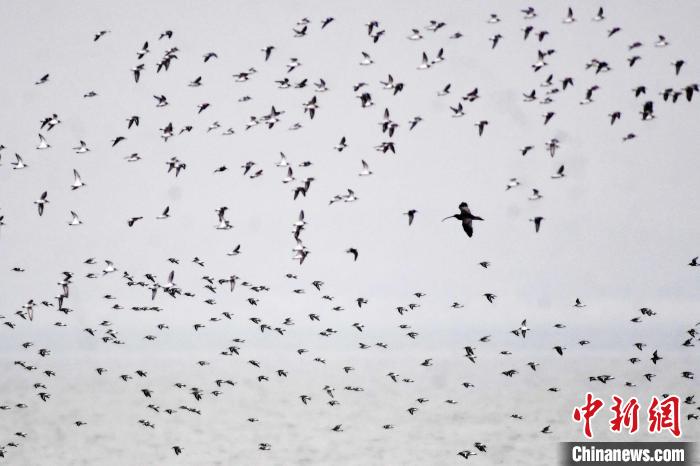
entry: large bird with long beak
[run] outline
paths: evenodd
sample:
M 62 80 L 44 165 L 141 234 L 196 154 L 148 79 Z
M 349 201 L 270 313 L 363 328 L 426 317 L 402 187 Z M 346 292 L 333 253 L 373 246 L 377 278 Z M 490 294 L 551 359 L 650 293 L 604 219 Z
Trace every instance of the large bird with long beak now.
M 448 219 L 455 218 L 461 221 L 464 230 L 468 237 L 472 237 L 473 233 L 472 220 L 478 220 L 483 221 L 484 219 L 478 216 L 473 215 L 470 210 L 468 204 L 465 202 L 461 202 L 459 206 L 459 213 L 447 217 L 442 220 L 443 222 Z

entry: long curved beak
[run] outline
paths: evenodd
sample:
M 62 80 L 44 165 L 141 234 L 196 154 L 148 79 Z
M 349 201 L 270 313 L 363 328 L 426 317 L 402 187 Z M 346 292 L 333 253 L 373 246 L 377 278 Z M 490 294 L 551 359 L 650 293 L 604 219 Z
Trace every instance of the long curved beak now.
M 442 220 L 444 222 L 446 220 L 454 217 L 454 215 L 449 216 L 447 217 Z

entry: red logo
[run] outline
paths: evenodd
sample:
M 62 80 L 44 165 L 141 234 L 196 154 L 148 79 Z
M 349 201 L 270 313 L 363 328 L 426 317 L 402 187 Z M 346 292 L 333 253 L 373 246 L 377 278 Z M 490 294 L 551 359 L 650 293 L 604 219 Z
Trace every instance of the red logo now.
M 623 400 L 614 394 L 612 398 L 615 404 L 611 407 L 611 411 L 616 415 L 610 422 L 610 430 L 613 432 L 620 432 L 623 427 L 629 430 L 630 435 L 637 432 L 639 424 L 639 405 L 637 399 L 633 397 L 622 407 Z
M 657 433 L 667 429 L 677 438 L 681 436 L 680 421 L 680 400 L 678 396 L 670 396 L 660 401 L 656 396 L 653 396 L 648 411 L 649 422 L 648 429 L 650 433 Z
M 576 407 L 573 412 L 573 420 L 576 422 L 584 421 L 584 435 L 588 438 L 593 438 L 590 421 L 603 406 L 604 402 L 600 399 L 594 398 L 590 392 L 586 394 L 586 404 L 580 407 Z
M 672 395 L 660 400 L 657 396 L 652 397 L 647 411 L 648 419 L 648 433 L 660 433 L 667 429 L 675 438 L 681 437 L 680 414 L 680 397 Z M 609 422 L 609 427 L 612 432 L 619 433 L 625 428 L 631 435 L 639 430 L 639 414 L 640 406 L 637 398 L 633 397 L 626 402 L 619 396 L 613 394 L 612 398 L 613 404 L 609 409 L 614 415 Z M 592 393 L 587 393 L 585 405 L 574 407 L 572 417 L 575 422 L 583 422 L 583 433 L 588 438 L 593 438 L 591 421 L 604 405 L 603 400 L 595 397 Z

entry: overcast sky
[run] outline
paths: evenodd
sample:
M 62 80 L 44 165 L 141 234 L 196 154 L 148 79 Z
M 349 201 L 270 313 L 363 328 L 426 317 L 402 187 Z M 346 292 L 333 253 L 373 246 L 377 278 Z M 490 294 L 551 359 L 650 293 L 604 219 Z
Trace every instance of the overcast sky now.
M 0 446 L 18 430 L 29 433 L 7 456 L 25 464 L 149 464 L 174 464 L 173 444 L 186 449 L 176 461 L 187 464 L 448 464 L 462 459 L 455 454 L 481 440 L 490 447 L 479 464 L 541 463 L 527 454 L 556 457 L 556 442 L 582 438 L 568 416 L 589 389 L 604 397 L 614 392 L 645 399 L 653 393 L 694 394 L 698 382 L 680 378 L 680 371 L 697 369 L 697 350 L 679 346 L 698 319 L 699 271 L 685 265 L 700 252 L 698 102 L 664 103 L 658 92 L 699 82 L 700 58 L 695 45 L 697 3 L 640 1 L 605 4 L 606 21 L 592 22 L 598 4 L 571 2 L 578 21 L 563 25 L 567 5 L 533 4 L 539 17 L 523 20 L 523 2 L 305 2 L 72 2 L 1 3 L 0 117 L 0 211 L 0 313 L 17 327 L 0 327 L 0 404 L 27 403 L 29 408 L 0 411 Z M 233 378 L 239 385 L 199 402 L 203 415 L 152 413 L 139 389 L 151 388 L 160 407 L 195 406 L 192 396 L 173 387 L 176 380 L 211 392 L 216 378 Z M 133 312 L 130 307 L 152 305 L 146 288 L 125 286 L 124 270 L 139 280 L 150 271 L 162 284 L 173 269 L 179 286 L 196 294 L 195 298 L 157 296 L 160 313 Z M 75 273 L 66 316 L 40 305 L 33 323 L 14 315 L 30 299 L 52 301 L 65 270 Z M 483 219 L 468 239 L 456 220 L 439 222 L 465 200 Z M 553 104 L 525 103 L 521 95 L 535 88 L 540 100 L 548 89 L 539 85 L 552 72 L 556 87 L 569 75 L 575 86 L 552 96 Z M 233 275 L 271 289 L 260 294 L 239 285 L 233 294 L 223 284 L 213 295 L 200 277 L 224 278 Z M 302 208 L 308 222 L 301 239 L 311 252 L 302 266 L 292 259 L 292 226 Z M 390 139 L 379 126 L 385 107 L 399 126 L 393 138 L 397 154 L 375 152 L 374 146 Z M 111 321 L 126 345 L 105 344 L 82 331 Z M 285 111 L 276 127 L 244 129 L 250 116 L 268 113 L 271 105 Z M 288 316 L 296 322 L 283 336 L 261 331 L 247 319 L 256 316 L 276 327 Z M 56 112 L 62 123 L 44 134 L 51 148 L 36 151 L 40 120 Z M 481 98 L 465 105 L 466 117 L 453 118 L 450 108 L 476 86 Z M 376 105 L 363 109 L 351 86 L 364 81 Z M 58 373 L 52 380 L 12 365 L 18 359 Z M 164 142 L 157 131 L 169 123 L 194 129 Z M 426 70 L 417 70 L 423 50 L 433 59 L 441 47 L 447 60 Z M 174 45 L 179 51 L 168 72 L 155 73 L 157 61 Z M 282 183 L 287 170 L 275 166 L 282 150 L 293 166 L 296 182 Z M 315 178 L 307 197 L 293 201 L 292 190 L 308 176 Z M 236 337 L 246 339 L 241 357 L 219 356 Z M 216 208 L 227 205 L 232 230 L 217 230 Z M 556 49 L 543 70 L 532 72 L 538 49 Z M 597 74 L 583 66 L 594 57 L 609 62 L 613 71 Z M 188 165 L 178 178 L 167 172 L 166 161 L 174 155 Z M 389 73 L 406 87 L 396 96 L 379 84 Z M 375 19 L 386 32 L 375 45 L 363 25 Z M 308 80 L 305 89 L 278 89 L 275 79 Z M 642 122 L 639 113 L 645 100 L 654 100 L 656 119 Z M 550 31 L 541 44 L 534 36 L 523 42 L 521 27 Z M 533 330 L 524 341 L 509 333 L 525 318 Z M 311 19 L 306 37 L 294 38 L 292 28 L 303 16 Z M 331 197 L 353 188 L 359 201 L 328 204 Z M 53 399 L 42 404 L 31 385 L 45 381 Z M 250 180 L 238 167 L 252 160 L 264 175 Z M 302 107 L 314 94 L 320 107 L 312 121 Z M 150 377 L 123 383 L 117 376 L 147 369 Z M 341 406 L 328 407 L 324 385 L 334 386 Z M 463 356 L 465 345 L 478 347 L 479 361 L 473 366 Z M 33 202 L 45 190 L 50 201 L 40 218 Z M 658 315 L 631 324 L 640 307 L 652 308 Z M 412 417 L 406 411 L 421 396 L 432 400 Z M 608 385 L 587 383 L 589 375 L 614 374 Z M 72 192 L 73 168 L 78 170 L 87 186 Z M 385 374 L 394 371 L 416 382 L 394 384 Z M 552 159 L 543 146 L 558 137 L 561 147 Z M 146 65 L 138 85 L 129 72 L 138 62 Z M 249 82 L 238 83 L 231 75 L 255 68 Z M 590 105 L 578 104 L 592 85 L 599 86 Z M 424 29 L 431 19 L 448 23 L 436 33 Z M 119 271 L 103 277 L 104 259 L 112 260 Z M 655 368 L 648 359 L 655 348 L 666 358 Z M 232 321 L 208 322 L 225 310 L 235 314 Z M 19 153 L 29 168 L 13 170 L 14 153 Z M 84 155 L 71 150 L 82 139 L 92 149 Z M 139 114 L 141 126 L 127 130 L 126 118 Z M 135 55 L 146 40 L 151 52 L 140 62 Z M 412 341 L 398 325 L 407 324 L 420 335 Z M 158 109 L 153 94 L 167 96 L 170 105 Z M 285 66 L 293 56 L 303 64 L 290 74 Z M 345 135 L 349 147 L 340 154 L 332 148 Z M 366 160 L 374 174 L 360 178 L 361 160 Z M 422 304 L 402 318 L 395 307 Z M 667 35 L 669 47 L 653 47 L 658 34 Z M 313 92 L 319 77 L 326 81 L 329 92 Z M 488 38 L 498 32 L 504 38 L 493 51 Z M 420 28 L 424 40 L 408 41 L 412 28 Z M 71 209 L 85 224 L 69 228 Z M 648 94 L 636 99 L 631 89 L 644 84 Z M 608 113 L 622 111 L 622 119 L 611 127 Z M 510 380 L 499 373 L 513 367 L 521 373 Z M 329 326 L 339 332 L 328 339 L 317 334 Z M 528 219 L 544 216 L 539 234 Z M 697 424 L 687 423 L 688 439 L 698 435 Z M 550 349 L 557 344 L 569 348 L 563 358 Z M 482 138 L 473 123 L 489 120 Z M 351 246 L 360 252 L 356 263 L 344 251 Z M 517 177 L 521 185 L 506 192 L 507 180 Z M 95 43 L 92 36 L 103 28 L 112 31 Z M 412 227 L 402 212 L 418 210 Z M 410 132 L 408 121 L 417 115 L 424 119 Z M 376 63 L 360 67 L 364 50 Z M 358 342 L 390 346 L 358 350 Z M 157 426 L 153 431 L 136 423 L 147 418 Z M 630 69 L 626 59 L 634 54 L 643 58 Z M 451 94 L 440 98 L 436 93 L 450 82 Z M 259 49 L 276 46 L 268 62 Z M 136 151 L 143 159 L 132 164 L 124 159 Z M 172 39 L 157 40 L 166 28 L 175 32 Z M 671 62 L 687 61 L 677 77 Z M 640 340 L 649 344 L 642 354 L 632 346 Z M 550 178 L 564 163 L 566 178 Z M 336 19 L 321 31 L 320 21 L 330 15 Z M 535 374 L 525 364 L 534 360 L 542 364 Z M 641 375 L 650 371 L 658 375 L 650 385 Z M 283 381 L 273 372 L 282 367 L 290 373 Z M 300 394 L 310 394 L 314 403 L 301 405 Z M 365 387 L 360 394 L 343 390 L 348 385 Z M 520 424 L 508 417 L 513 411 L 526 417 Z M 498 13 L 501 23 L 487 24 L 490 13 Z M 38 348 L 52 349 L 47 359 L 36 355 Z M 269 452 L 256 450 L 259 442 L 273 444 Z M 169 205 L 170 219 L 154 219 Z M 361 335 L 350 325 L 356 321 L 366 325 Z M 626 360 L 634 355 L 644 361 L 633 367 Z M 219 58 L 202 63 L 207 52 L 216 52 Z M 545 197 L 528 201 L 534 187 Z M 248 297 L 261 298 L 258 308 L 248 305 Z M 196 255 L 207 263 L 203 269 L 191 261 Z M 483 296 L 487 291 L 498 296 L 492 305 Z M 467 380 L 477 386 L 468 392 L 460 385 Z M 309 322 L 311 312 L 321 314 L 321 322 Z M 545 127 L 542 114 L 557 113 Z M 201 75 L 201 88 L 186 84 Z M 240 243 L 241 255 L 225 255 Z M 573 309 L 577 296 L 588 307 Z M 549 423 L 554 435 L 538 434 Z M 326 282 L 320 294 L 310 283 Z M 143 216 L 131 229 L 126 219 Z M 357 297 L 370 301 L 358 311 Z M 328 430 L 341 422 L 345 433 Z M 534 145 L 524 158 L 518 149 Z M 128 139 L 111 148 L 117 135 Z M 48 72 L 48 83 L 33 84 Z M 197 104 L 212 104 L 198 115 Z M 206 133 L 215 120 L 222 128 Z M 195 334 L 193 323 L 207 324 Z M 81 263 L 95 256 L 96 266 Z M 95 367 L 110 369 L 97 377 Z

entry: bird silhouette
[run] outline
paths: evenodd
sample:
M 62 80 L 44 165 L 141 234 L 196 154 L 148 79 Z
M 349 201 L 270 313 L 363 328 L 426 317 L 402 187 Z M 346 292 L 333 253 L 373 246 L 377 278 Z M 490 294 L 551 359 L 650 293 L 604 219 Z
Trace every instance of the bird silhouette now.
M 481 221 L 485 219 L 478 216 L 473 215 L 470 210 L 468 204 L 465 202 L 461 202 L 459 205 L 460 212 L 458 213 L 444 218 L 442 221 L 452 218 L 460 220 L 463 228 L 468 237 L 472 237 L 473 233 L 473 229 L 472 222 L 475 220 Z

